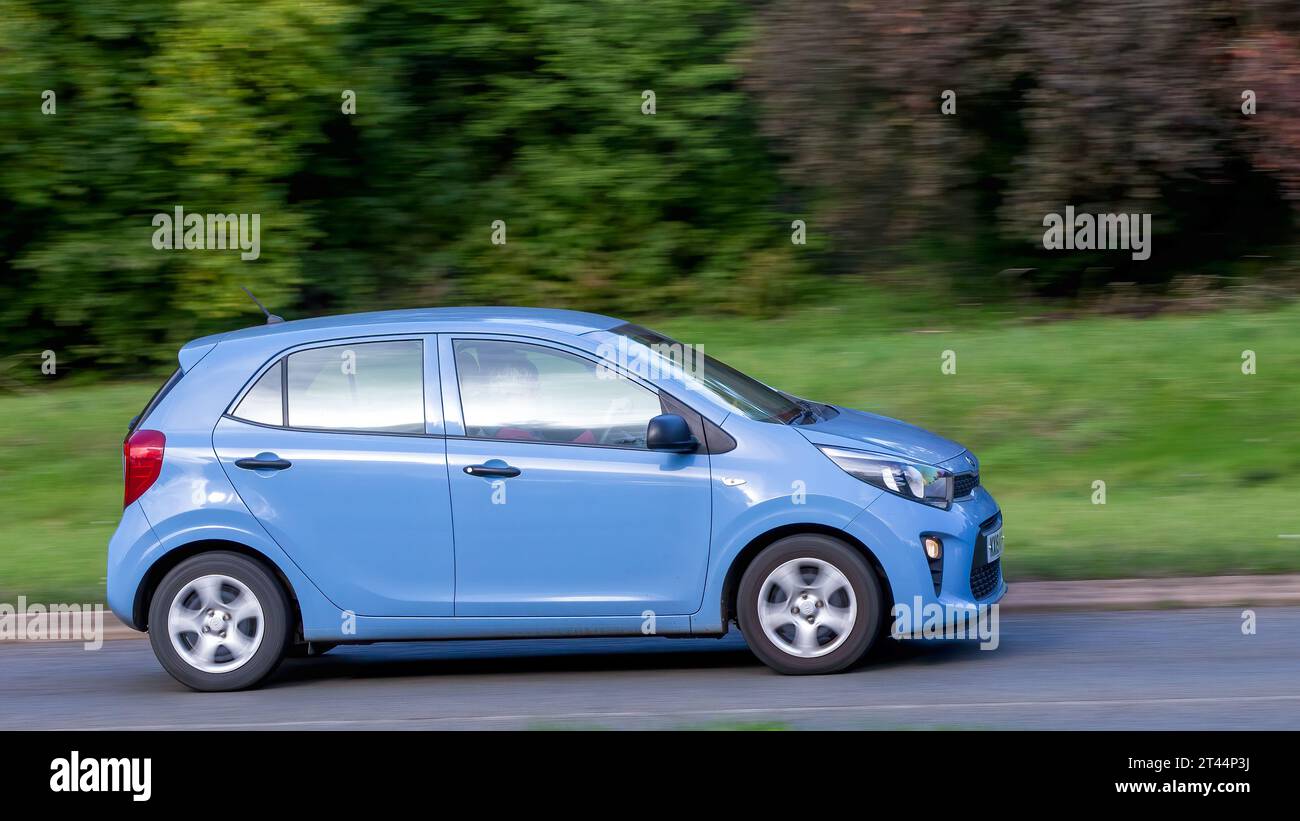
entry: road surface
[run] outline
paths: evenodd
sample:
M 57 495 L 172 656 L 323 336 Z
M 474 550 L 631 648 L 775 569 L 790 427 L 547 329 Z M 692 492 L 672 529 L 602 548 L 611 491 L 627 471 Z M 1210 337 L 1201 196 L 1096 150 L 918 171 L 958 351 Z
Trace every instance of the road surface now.
M 1300 729 L 1300 608 L 1259 608 L 1255 635 L 1243 635 L 1240 608 L 1153 612 L 1002 614 L 1000 647 L 988 652 L 968 642 L 913 642 L 890 648 L 849 673 L 819 677 L 780 677 L 754 661 L 736 631 L 723 640 L 637 639 L 427 643 L 341 648 L 322 658 L 287 661 L 262 690 L 203 695 L 185 690 L 162 671 L 145 640 L 110 641 L 92 653 L 78 644 L 0 644 L 0 729 L 360 729 L 705 728 L 776 725 L 798 728 L 970 728 Z

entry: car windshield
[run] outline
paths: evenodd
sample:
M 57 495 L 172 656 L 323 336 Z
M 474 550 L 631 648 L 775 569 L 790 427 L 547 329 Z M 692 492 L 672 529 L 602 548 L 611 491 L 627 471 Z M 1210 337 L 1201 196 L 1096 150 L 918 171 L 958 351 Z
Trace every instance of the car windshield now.
M 750 418 L 758 421 L 788 424 L 795 422 L 813 411 L 786 395 L 705 354 L 698 348 L 687 346 L 659 333 L 634 324 L 626 324 L 609 330 L 614 334 L 648 349 L 654 356 L 667 359 L 679 366 L 685 380 L 730 407 Z

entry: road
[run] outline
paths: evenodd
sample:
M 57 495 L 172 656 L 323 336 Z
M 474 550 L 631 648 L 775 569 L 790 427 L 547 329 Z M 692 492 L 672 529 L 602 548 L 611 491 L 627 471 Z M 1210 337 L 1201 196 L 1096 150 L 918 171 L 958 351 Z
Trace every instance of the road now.
M 896 642 L 863 666 L 841 675 L 796 678 L 775 675 L 754 660 L 735 631 L 724 640 L 636 639 L 426 643 L 339 648 L 324 658 L 287 661 L 263 689 L 243 693 L 199 694 L 185 690 L 162 671 L 145 640 L 110 641 L 93 653 L 76 644 L 0 644 L 0 729 L 360 729 L 715 728 L 772 724 L 797 728 L 970 728 L 1300 729 L 1300 608 L 1258 608 L 1255 635 L 1242 635 L 1242 610 L 1225 608 L 1152 612 L 1002 615 L 1000 647 L 987 652 L 968 642 Z

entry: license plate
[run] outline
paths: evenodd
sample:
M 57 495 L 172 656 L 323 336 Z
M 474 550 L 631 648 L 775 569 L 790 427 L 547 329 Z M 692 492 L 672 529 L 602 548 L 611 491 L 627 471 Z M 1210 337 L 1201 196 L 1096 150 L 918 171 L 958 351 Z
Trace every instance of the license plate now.
M 1004 544 L 1003 530 L 1000 528 L 994 532 L 986 535 L 987 557 L 987 561 L 990 563 L 997 559 L 1002 555 Z

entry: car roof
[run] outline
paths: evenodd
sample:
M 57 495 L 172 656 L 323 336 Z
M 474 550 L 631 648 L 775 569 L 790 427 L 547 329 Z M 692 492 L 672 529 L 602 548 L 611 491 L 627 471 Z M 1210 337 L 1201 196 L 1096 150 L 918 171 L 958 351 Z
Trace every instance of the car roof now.
M 326 316 L 250 327 L 197 339 L 189 343 L 186 347 L 226 340 L 247 339 L 301 331 L 336 331 L 356 327 L 392 324 L 429 326 L 427 332 L 437 332 L 437 325 L 443 323 L 483 323 L 486 329 L 537 328 L 564 333 L 579 334 L 608 329 L 624 324 L 623 320 L 593 313 L 559 309 L 518 307 L 444 307 L 440 308 L 422 308 Z

